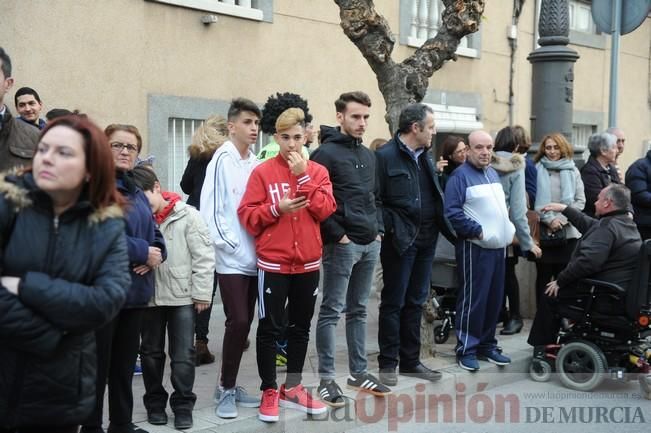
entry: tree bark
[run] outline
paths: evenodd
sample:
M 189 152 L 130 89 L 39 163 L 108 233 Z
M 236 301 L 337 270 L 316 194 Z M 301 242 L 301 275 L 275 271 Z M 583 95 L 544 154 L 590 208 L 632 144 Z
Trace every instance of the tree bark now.
M 387 105 L 385 119 L 389 126 L 389 131 L 392 136 L 397 129 L 399 113 L 407 104 L 422 101 L 427 91 L 429 78 L 449 60 L 456 60 L 455 52 L 462 38 L 478 30 L 486 0 L 443 0 L 445 7 L 442 16 L 442 23 L 436 36 L 427 40 L 409 57 L 399 63 L 394 62 L 391 56 L 395 42 L 394 37 L 385 18 L 376 12 L 373 0 L 334 0 L 340 9 L 341 26 L 349 39 L 356 45 L 367 61 L 377 77 L 379 88 Z

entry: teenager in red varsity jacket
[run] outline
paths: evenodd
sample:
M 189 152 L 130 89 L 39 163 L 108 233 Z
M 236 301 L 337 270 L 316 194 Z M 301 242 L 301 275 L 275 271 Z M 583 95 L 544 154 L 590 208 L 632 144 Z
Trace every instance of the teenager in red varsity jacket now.
M 255 237 L 258 270 L 259 310 L 259 321 L 256 340 L 257 361 L 263 394 L 259 414 L 261 420 L 271 422 L 278 420 L 279 405 L 300 410 L 310 414 L 319 414 L 326 411 L 324 404 L 313 398 L 301 385 L 302 371 L 308 345 L 310 325 L 318 292 L 319 272 L 322 250 L 320 223 L 337 210 L 327 169 L 317 163 L 305 160 L 301 153 L 305 138 L 304 111 L 298 108 L 289 108 L 277 118 L 275 140 L 280 146 L 280 154 L 255 168 L 252 173 L 238 210 L 240 221 L 249 233 Z M 274 342 L 281 333 L 286 302 L 288 315 L 287 337 L 288 341 L 287 377 L 284 385 L 277 391 Z

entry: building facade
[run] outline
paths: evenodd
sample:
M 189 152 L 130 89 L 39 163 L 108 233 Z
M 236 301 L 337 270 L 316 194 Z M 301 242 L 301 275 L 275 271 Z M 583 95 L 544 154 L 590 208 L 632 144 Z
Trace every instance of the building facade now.
M 63 0 L 50 2 L 35 0 L 0 0 L 0 43 L 13 58 L 15 89 L 26 85 L 39 91 L 46 108 L 78 108 L 103 126 L 113 122 L 134 124 L 142 130 L 145 141 L 145 153 L 157 156 L 156 168 L 165 187 L 176 190 L 187 159 L 186 149 L 196 125 L 211 114 L 224 114 L 232 97 L 245 96 L 261 104 L 274 92 L 292 91 L 306 97 L 317 124 L 335 125 L 334 100 L 342 91 L 365 90 L 374 102 L 366 141 L 379 137 L 389 138 L 384 116 L 384 104 L 372 71 L 356 47 L 345 36 L 339 24 L 339 9 L 333 0 Z M 449 62 L 433 76 L 425 100 L 435 108 L 440 139 L 449 133 L 464 134 L 481 127 L 493 133 L 512 122 L 530 128 L 532 84 L 528 54 L 536 48 L 536 23 L 540 0 L 525 0 L 516 26 L 512 1 L 488 0 L 480 30 L 462 42 L 456 62 Z M 607 127 L 610 36 L 598 33 L 591 18 L 589 1 L 570 0 L 571 46 L 581 55 L 574 68 L 574 141 L 585 142 L 588 135 Z M 651 144 L 651 16 L 639 28 L 621 39 L 618 125 L 627 132 L 627 147 L 620 163 L 624 168 L 644 154 Z M 387 18 L 396 37 L 394 60 L 402 60 L 436 32 L 442 7 L 441 0 L 375 0 L 376 10 Z M 6 100 L 13 112 L 13 93 Z

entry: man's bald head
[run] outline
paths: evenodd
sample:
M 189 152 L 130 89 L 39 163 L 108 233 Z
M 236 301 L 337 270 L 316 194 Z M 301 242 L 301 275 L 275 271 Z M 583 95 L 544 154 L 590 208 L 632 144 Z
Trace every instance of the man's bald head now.
M 481 141 L 490 141 L 492 144 L 492 138 L 488 132 L 481 130 L 474 130 L 476 131 L 471 132 L 468 138 L 470 145 L 474 142 Z
M 468 138 L 468 152 L 467 156 L 468 162 L 478 168 L 485 168 L 490 164 L 493 148 L 493 140 L 490 134 L 482 130 L 476 130 L 471 133 Z

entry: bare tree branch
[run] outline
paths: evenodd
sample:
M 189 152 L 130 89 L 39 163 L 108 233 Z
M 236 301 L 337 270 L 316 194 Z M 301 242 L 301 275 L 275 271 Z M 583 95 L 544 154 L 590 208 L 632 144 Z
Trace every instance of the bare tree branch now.
M 395 67 L 391 54 L 395 43 L 395 39 L 385 18 L 375 11 L 373 0 L 334 0 L 340 9 L 341 26 L 348 37 L 360 50 L 376 74 L 385 72 L 387 68 Z
M 478 30 L 484 7 L 484 0 L 443 0 L 445 7 L 442 17 L 442 23 L 435 37 L 427 40 L 416 50 L 414 54 L 401 63 L 418 76 L 418 82 L 414 83 L 408 82 L 408 88 L 414 92 L 416 101 L 421 101 L 427 90 L 429 79 L 435 71 L 441 68 L 446 61 L 451 60 L 456 61 L 457 57 L 455 53 L 462 38 Z

